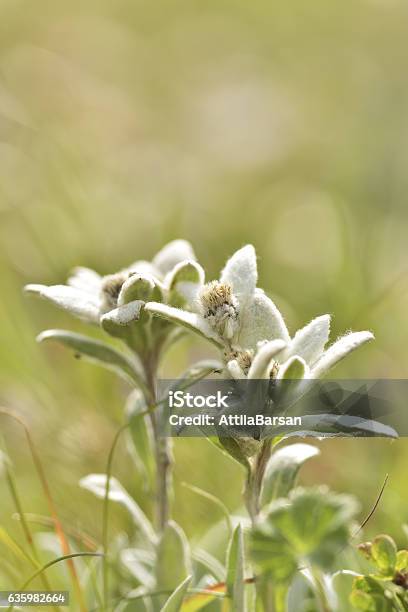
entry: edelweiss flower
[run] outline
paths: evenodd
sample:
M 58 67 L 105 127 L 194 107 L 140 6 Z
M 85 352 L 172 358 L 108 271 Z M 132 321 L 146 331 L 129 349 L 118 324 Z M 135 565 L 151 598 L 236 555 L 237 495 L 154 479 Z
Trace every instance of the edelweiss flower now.
M 147 310 L 161 317 L 189 328 L 214 343 L 223 350 L 230 351 L 235 347 L 244 347 L 248 349 L 255 349 L 258 342 L 268 338 L 280 338 L 288 342 L 289 337 L 282 317 L 274 304 L 261 290 L 256 288 L 257 278 L 256 254 L 253 245 L 247 245 L 235 253 L 228 261 L 222 272 L 219 280 L 204 284 L 188 296 L 191 312 L 157 303 L 150 303 L 145 306 Z
M 25 291 L 46 299 L 58 307 L 87 322 L 100 325 L 111 335 L 124 337 L 127 333 L 126 327 L 142 317 L 146 301 L 153 300 L 177 306 L 188 307 L 186 295 L 195 291 L 203 282 L 203 270 L 197 263 L 191 245 L 185 240 L 174 240 L 168 244 L 153 258 L 152 262 L 138 261 L 127 268 L 111 275 L 101 276 L 93 270 L 81 267 L 75 269 L 65 285 L 48 286 L 35 284 L 26 285 Z
M 239 350 L 227 363 L 227 369 L 233 378 L 243 378 L 256 379 L 273 378 L 278 380 L 288 378 L 297 379 L 314 379 L 322 377 L 341 360 L 358 347 L 374 338 L 373 334 L 368 331 L 349 333 L 340 338 L 325 351 L 324 349 L 329 339 L 330 329 L 330 315 L 322 315 L 313 320 L 303 328 L 296 332 L 295 336 L 286 345 L 278 340 L 259 342 L 255 351 Z
M 235 253 L 227 263 L 221 274 L 220 279 L 201 286 L 195 285 L 195 293 L 189 292 L 190 312 L 161 303 L 146 303 L 146 310 L 175 323 L 185 326 L 216 344 L 222 351 L 227 370 L 233 378 L 265 379 L 270 378 L 319 378 L 352 351 L 373 338 L 372 333 L 367 331 L 346 334 L 324 352 L 330 334 L 330 315 L 319 316 L 301 329 L 291 338 L 281 314 L 270 298 L 260 289 L 256 287 L 258 277 L 255 251 L 252 245 L 247 245 Z

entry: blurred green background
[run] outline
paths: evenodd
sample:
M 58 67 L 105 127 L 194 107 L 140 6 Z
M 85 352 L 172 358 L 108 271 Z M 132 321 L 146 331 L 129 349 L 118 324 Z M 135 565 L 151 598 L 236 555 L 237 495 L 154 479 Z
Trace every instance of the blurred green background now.
M 87 265 L 107 274 L 139 258 L 148 259 L 168 240 L 181 237 L 191 241 L 210 278 L 215 278 L 229 254 L 251 241 L 259 254 L 260 285 L 278 302 L 292 331 L 319 313 L 333 313 L 333 337 L 350 328 L 374 330 L 377 340 L 356 353 L 334 372 L 337 377 L 406 377 L 408 369 L 407 283 L 408 105 L 407 53 L 408 7 L 402 0 L 371 0 L 348 2 L 278 3 L 238 0 L 155 2 L 133 0 L 70 2 L 0 0 L 0 155 L 1 403 L 24 417 L 39 447 L 63 520 L 101 538 L 100 502 L 76 485 L 81 476 L 105 470 L 109 446 L 123 416 L 126 389 L 110 374 L 74 359 L 57 346 L 36 346 L 35 335 L 48 326 L 85 331 L 85 327 L 47 304 L 21 296 L 25 282 L 60 283 L 74 265 Z M 369 536 L 386 529 L 404 546 L 401 524 L 408 521 L 407 440 L 327 440 L 320 444 L 323 453 L 303 470 L 303 483 L 327 482 L 337 490 L 355 493 L 362 502 L 362 517 L 372 505 L 386 472 L 391 476 L 379 508 L 366 529 Z M 240 506 L 242 471 L 204 440 L 176 441 L 176 500 L 173 513 L 190 537 L 200 537 L 219 517 L 215 509 L 179 485 L 185 480 L 218 495 L 232 511 Z M 47 512 L 21 430 L 1 416 L 1 429 L 15 467 L 26 511 Z M 168 356 L 163 374 L 172 377 L 194 358 L 209 354 L 208 346 L 188 337 Z M 124 447 L 119 450 L 114 471 L 149 514 L 151 505 Z M 4 481 L 0 481 L 0 523 L 18 538 L 20 526 L 10 518 L 14 510 Z M 131 529 L 127 514 L 116 507 L 112 513 L 112 534 Z

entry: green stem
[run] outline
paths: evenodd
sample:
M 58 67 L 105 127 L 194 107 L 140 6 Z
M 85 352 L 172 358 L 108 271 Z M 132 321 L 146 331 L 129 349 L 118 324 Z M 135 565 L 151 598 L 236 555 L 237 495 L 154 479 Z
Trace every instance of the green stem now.
M 287 599 L 288 589 L 286 584 L 279 584 L 274 587 L 273 591 L 274 599 L 274 612 L 286 612 L 287 608 Z
M 156 461 L 156 526 L 158 531 L 161 532 L 165 529 L 169 519 L 170 511 L 169 492 L 171 487 L 171 470 L 172 466 L 171 451 L 171 443 L 170 439 L 163 430 L 161 419 L 162 419 L 162 406 L 159 406 L 157 394 L 157 363 L 158 359 L 154 355 L 145 363 L 145 371 L 149 395 L 146 399 L 151 408 L 149 411 L 154 437 Z
M 312 568 L 311 571 L 314 580 L 315 586 L 315 593 L 316 599 L 319 605 L 320 612 L 331 612 L 331 609 L 327 597 L 322 578 L 320 571 L 315 568 Z
M 113 459 L 117 444 L 122 433 L 124 431 L 129 427 L 129 423 L 125 423 L 117 432 L 115 436 L 109 452 L 106 473 L 106 480 L 105 495 L 103 504 L 102 527 L 102 544 L 104 556 L 103 557 L 103 567 L 102 571 L 103 575 L 103 611 L 106 612 L 108 609 L 109 585 L 109 575 L 108 540 L 109 510 L 109 493 L 112 470 Z
M 256 457 L 254 463 L 248 471 L 244 494 L 245 503 L 250 517 L 253 524 L 255 523 L 260 510 L 260 498 L 265 469 L 271 453 L 271 440 L 265 440 L 260 451 Z

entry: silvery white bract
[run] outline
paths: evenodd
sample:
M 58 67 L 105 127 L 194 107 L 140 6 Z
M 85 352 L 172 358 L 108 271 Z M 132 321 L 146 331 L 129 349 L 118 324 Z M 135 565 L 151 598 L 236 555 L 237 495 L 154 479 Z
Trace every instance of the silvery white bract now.
M 26 286 L 25 291 L 45 299 L 64 310 L 88 323 L 99 324 L 111 335 L 125 339 L 137 350 L 141 350 L 148 340 L 142 330 L 137 333 L 132 324 L 138 321 L 147 323 L 152 317 L 144 311 L 145 302 L 154 300 L 176 306 L 188 306 L 184 294 L 194 292 L 195 288 L 202 285 L 204 276 L 201 266 L 195 262 L 195 255 L 190 244 L 183 240 L 174 240 L 168 244 L 153 258 L 152 262 L 137 261 L 127 268 L 110 275 L 102 276 L 93 270 L 81 267 L 75 269 L 65 285 L 55 285 L 51 286 L 32 284 Z M 163 338 L 165 327 L 157 321 L 152 321 L 152 336 L 159 335 Z
M 234 378 L 266 379 L 271 377 L 279 379 L 290 378 L 297 379 L 321 377 L 352 351 L 373 338 L 372 333 L 367 331 L 346 334 L 325 350 L 330 331 L 330 315 L 323 315 L 313 320 L 291 338 L 281 314 L 271 299 L 260 289 L 256 287 L 258 278 L 255 249 L 252 245 L 247 245 L 236 252 L 227 262 L 218 281 L 196 284 L 188 293 L 181 291 L 189 304 L 189 311 L 156 302 L 146 304 L 146 309 L 160 317 L 188 328 L 216 344 L 222 351 L 227 371 Z

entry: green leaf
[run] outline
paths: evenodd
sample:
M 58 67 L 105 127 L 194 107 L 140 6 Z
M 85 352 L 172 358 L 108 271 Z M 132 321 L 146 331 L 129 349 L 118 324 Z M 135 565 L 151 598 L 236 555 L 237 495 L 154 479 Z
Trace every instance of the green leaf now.
M 217 507 L 222 513 L 225 518 L 227 527 L 231 535 L 232 529 L 231 517 L 228 509 L 222 501 L 214 495 L 200 488 L 195 486 L 188 483 L 182 483 L 183 486 L 187 488 L 194 493 L 209 501 Z
M 188 576 L 176 589 L 169 598 L 166 602 L 162 609 L 162 612 L 178 612 L 181 608 L 184 599 L 191 581 L 191 576 Z
M 118 297 L 118 305 L 120 306 L 136 301 L 146 302 L 151 298 L 155 285 L 153 278 L 149 276 L 138 273 L 134 273 L 123 284 Z
M 205 607 L 209 610 L 219 610 L 217 603 L 215 607 L 208 605 L 217 600 L 223 599 L 226 604 L 227 600 L 224 598 L 225 584 L 218 584 L 218 585 L 209 587 L 203 592 L 196 593 L 188 597 L 184 602 L 181 608 L 182 612 L 197 612 Z
M 145 413 L 148 408 L 145 401 L 143 393 L 139 389 L 135 389 L 129 396 L 127 402 L 125 411 L 129 422 L 129 434 L 132 447 L 132 451 L 138 470 L 144 478 L 147 487 L 152 490 L 154 479 L 155 469 L 153 445 L 153 440 L 150 421 L 148 417 Z
M 350 603 L 356 608 L 363 611 L 368 612 L 376 612 L 377 607 L 376 606 L 375 599 L 369 594 L 363 591 L 359 590 L 353 590 L 350 596 Z
M 227 576 L 226 580 L 228 596 L 232 599 L 232 612 L 245 612 L 246 608 L 245 601 L 245 578 L 244 574 L 245 568 L 244 542 L 242 528 L 240 523 L 234 531 L 231 538 L 227 554 Z
M 264 546 L 266 550 L 270 540 L 270 552 L 282 556 L 293 555 L 300 563 L 307 561 L 313 565 L 317 565 L 326 570 L 330 569 L 340 549 L 346 545 L 350 536 L 349 525 L 357 510 L 357 505 L 352 497 L 344 495 L 338 495 L 331 492 L 325 487 L 320 487 L 305 489 L 300 487 L 291 491 L 287 499 L 278 499 L 271 504 L 266 515 L 257 527 L 256 534 L 265 536 Z M 259 542 L 262 540 L 258 537 L 257 551 L 263 550 Z
M 354 580 L 352 591 L 350 595 L 350 601 L 355 608 L 369 612 L 391 612 L 394 610 L 403 610 L 399 607 L 395 609 L 391 600 L 385 596 L 386 589 L 391 596 L 391 593 L 387 587 L 390 583 L 381 582 L 370 576 L 360 576 Z
M 170 273 L 167 280 L 169 293 L 168 296 L 168 302 L 171 306 L 180 307 L 184 306 L 186 303 L 191 304 L 195 299 L 198 291 L 204 282 L 204 272 L 201 266 L 197 263 L 193 261 L 184 261 L 177 265 Z
M 397 552 L 396 562 L 395 569 L 398 572 L 408 573 L 408 550 L 404 549 Z
M 285 539 L 273 526 L 268 520 L 262 520 L 252 529 L 250 541 L 250 549 L 251 555 L 258 573 L 270 576 L 275 583 L 282 584 L 289 584 L 298 569 L 298 564 L 293 552 L 292 548 Z
M 77 357 L 83 356 L 86 360 L 99 365 L 113 371 L 123 378 L 133 386 L 135 385 L 144 387 L 145 383 L 144 378 L 139 365 L 136 361 L 131 361 L 127 356 L 105 343 L 80 334 L 63 330 L 46 330 L 37 337 L 37 342 L 52 341 L 57 342 L 68 348 L 73 349 Z
M 13 553 L 15 557 L 21 561 L 27 561 L 35 567 L 40 567 L 37 561 L 18 544 L 7 532 L 4 528 L 0 526 L 0 541 Z
M 347 544 L 349 536 L 349 525 L 357 511 L 357 505 L 352 497 L 344 495 L 338 495 L 331 492 L 325 487 L 321 487 L 305 489 L 300 487 L 289 494 L 289 506 L 284 503 L 274 502 L 271 507 L 269 519 L 291 545 L 299 557 L 308 557 L 310 562 L 318 565 L 325 569 L 329 569 L 335 559 L 339 549 Z
M 371 556 L 373 561 L 382 574 L 389 576 L 393 576 L 397 560 L 397 548 L 393 539 L 387 535 L 379 535 L 373 541 L 371 549 Z
M 193 553 L 193 558 L 195 562 L 201 564 L 206 570 L 210 572 L 217 581 L 218 582 L 222 582 L 225 577 L 225 567 L 210 553 L 204 549 L 196 548 Z
M 292 380 L 297 381 L 305 378 L 309 371 L 309 369 L 306 363 L 302 358 L 297 356 L 293 356 L 288 359 L 281 367 L 279 370 L 278 377 L 279 380 Z
M 302 443 L 296 443 L 279 449 L 272 454 L 266 466 L 261 495 L 261 501 L 262 505 L 269 503 L 275 499 L 281 497 L 286 497 L 295 484 L 300 467 L 309 459 L 318 455 L 320 451 L 317 447 Z
M 116 478 L 111 476 L 109 486 L 109 499 L 123 505 L 128 510 L 132 517 L 136 526 L 140 529 L 141 533 L 145 536 L 147 542 L 154 543 L 157 541 L 157 536 L 150 522 L 137 503 L 124 488 Z M 81 487 L 88 490 L 101 499 L 105 498 L 107 478 L 105 474 L 90 474 L 81 479 L 79 483 Z
M 173 521 L 169 521 L 159 540 L 157 551 L 156 570 L 156 585 L 158 589 L 171 591 L 177 587 L 191 572 L 191 565 L 190 552 L 188 542 L 184 532 L 178 524 Z
M 236 461 L 242 465 L 248 470 L 250 470 L 250 464 L 248 459 L 248 455 L 245 448 L 245 442 L 246 438 L 237 439 L 230 437 L 220 437 L 216 442 L 213 438 L 210 440 L 227 453 L 231 457 Z

